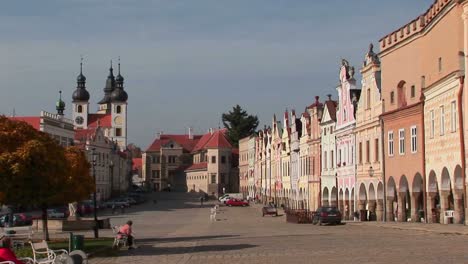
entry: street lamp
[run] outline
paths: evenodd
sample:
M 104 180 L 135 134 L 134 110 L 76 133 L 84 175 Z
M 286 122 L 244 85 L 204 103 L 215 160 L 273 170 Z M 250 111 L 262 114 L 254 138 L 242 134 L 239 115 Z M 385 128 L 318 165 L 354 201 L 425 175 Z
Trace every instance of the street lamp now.
M 94 237 L 97 238 L 99 237 L 98 230 L 97 208 L 97 203 L 96 198 L 97 200 L 96 193 L 97 186 L 96 177 L 96 170 L 95 170 L 97 155 L 95 147 L 91 148 L 91 154 L 92 160 L 91 164 L 92 164 L 93 177 L 95 185 L 93 197 L 94 211 L 93 209 L 94 215 L 94 219 L 95 223 L 94 228 Z M 89 146 L 87 149 L 89 150 Z

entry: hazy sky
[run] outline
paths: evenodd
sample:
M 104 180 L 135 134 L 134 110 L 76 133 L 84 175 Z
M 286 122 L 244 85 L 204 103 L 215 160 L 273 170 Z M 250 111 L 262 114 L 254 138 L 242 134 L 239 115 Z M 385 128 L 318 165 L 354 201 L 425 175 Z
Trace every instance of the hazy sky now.
M 329 0 L 325 1 L 305 0 L 123 0 L 16 0 L 3 2 L 0 11 L 0 113 L 9 115 L 15 107 L 17 115 L 38 115 L 41 110 L 55 112 L 54 104 L 58 96 L 58 91 L 62 89 L 67 108 L 67 116 L 71 116 L 71 95 L 76 87 L 76 77 L 79 72 L 80 55 L 84 56 L 84 73 L 87 78 L 87 88 L 90 92 L 92 111 L 96 111 L 96 102 L 101 99 L 110 61 L 120 56 L 126 89 L 129 95 L 129 141 L 146 148 L 152 141 L 157 130 L 167 133 L 185 133 L 187 127 L 192 126 L 196 133 L 204 133 L 209 127 L 219 127 L 222 114 L 238 103 L 250 113 L 258 115 L 262 125 L 270 122 L 274 113 L 280 115 L 287 108 L 301 112 L 319 95 L 323 99 L 329 92 L 336 98 L 335 86 L 338 82 L 339 58 L 345 58 L 358 69 L 371 42 L 377 43 L 380 38 L 415 18 L 429 7 L 433 0 L 410 1 L 406 0 L 379 1 L 373 0 Z

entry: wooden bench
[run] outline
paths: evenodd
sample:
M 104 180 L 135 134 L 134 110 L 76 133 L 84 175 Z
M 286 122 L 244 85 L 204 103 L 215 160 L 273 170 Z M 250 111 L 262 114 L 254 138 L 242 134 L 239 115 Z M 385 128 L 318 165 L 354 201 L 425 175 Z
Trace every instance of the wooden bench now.
M 12 241 L 12 245 L 14 248 L 23 247 L 25 243 L 31 240 L 33 236 L 33 231 L 32 226 L 22 226 L 20 227 L 7 227 L 3 228 L 3 234 L 6 236 L 10 237 Z

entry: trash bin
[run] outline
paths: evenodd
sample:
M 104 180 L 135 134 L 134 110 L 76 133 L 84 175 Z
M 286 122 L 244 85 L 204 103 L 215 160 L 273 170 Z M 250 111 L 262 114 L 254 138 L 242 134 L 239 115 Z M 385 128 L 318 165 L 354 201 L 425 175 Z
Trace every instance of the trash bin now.
M 73 235 L 72 237 L 71 246 L 71 250 L 83 250 L 84 248 L 84 235 Z

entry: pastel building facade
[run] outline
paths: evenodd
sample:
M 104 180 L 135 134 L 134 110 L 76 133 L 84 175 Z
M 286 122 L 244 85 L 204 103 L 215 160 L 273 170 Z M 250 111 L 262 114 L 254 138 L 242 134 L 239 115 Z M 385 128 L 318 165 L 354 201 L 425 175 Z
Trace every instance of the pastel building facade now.
M 356 193 L 357 204 L 359 212 L 365 215 L 364 219 L 382 221 L 384 208 L 383 174 L 382 157 L 381 153 L 382 147 L 382 132 L 380 122 L 380 115 L 382 114 L 381 85 L 381 76 L 380 61 L 377 54 L 373 50 L 373 45 L 371 44 L 367 53 L 361 70 L 362 78 L 362 82 L 361 95 L 358 104 L 356 115 L 356 126 L 354 130 L 356 138 L 357 159 L 356 157 Z
M 336 139 L 336 158 L 331 160 L 331 166 L 334 167 L 336 162 L 337 185 L 338 191 L 338 207 L 343 215 L 344 219 L 349 219 L 354 211 L 355 205 L 355 165 L 355 137 L 354 130 L 356 121 L 355 115 L 360 94 L 360 89 L 356 89 L 356 81 L 354 78 L 354 67 L 350 66 L 346 60 L 342 60 L 339 76 L 340 80 L 340 84 L 337 89 L 339 100 L 338 107 L 336 113 L 336 129 L 335 133 Z
M 335 135 L 336 121 L 336 109 L 338 105 L 336 101 L 331 100 L 331 94 L 328 99 L 324 104 L 324 108 L 322 118 L 320 123 L 321 131 L 321 174 L 320 178 L 322 199 L 321 205 L 326 206 L 338 206 L 338 192 L 337 187 L 336 166 L 333 160 L 336 160 L 335 152 L 336 150 L 336 139 Z

